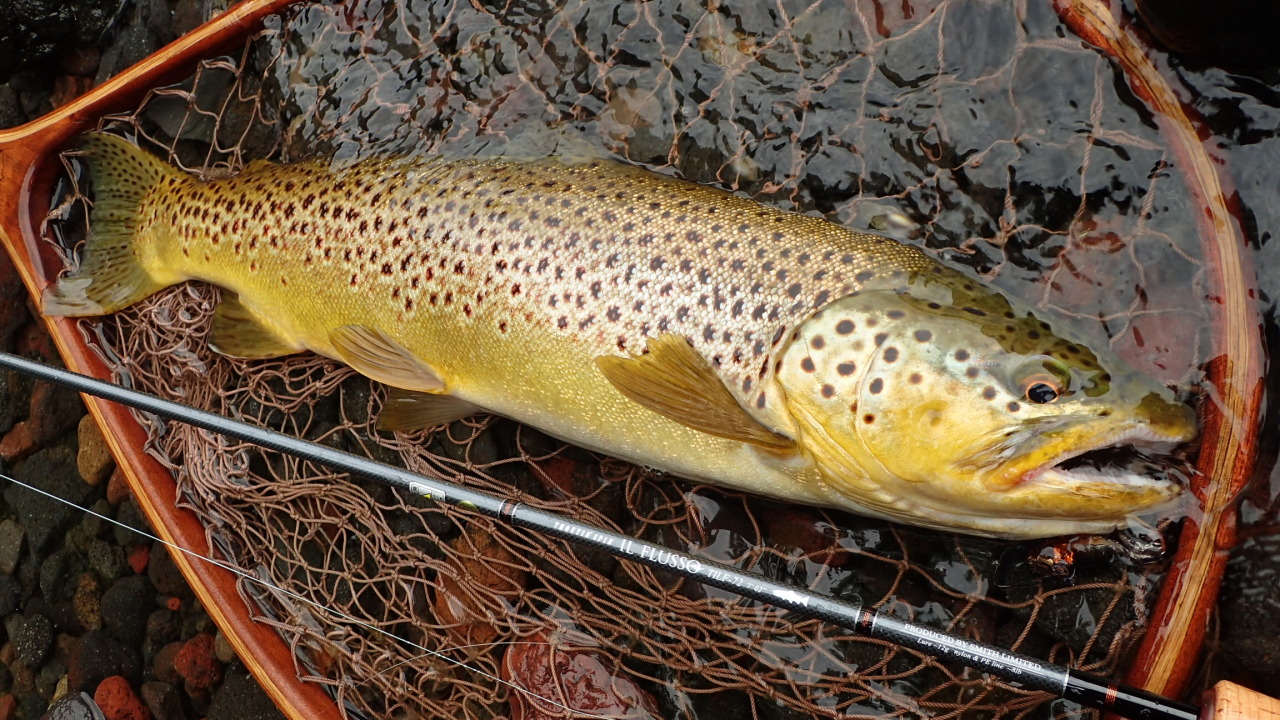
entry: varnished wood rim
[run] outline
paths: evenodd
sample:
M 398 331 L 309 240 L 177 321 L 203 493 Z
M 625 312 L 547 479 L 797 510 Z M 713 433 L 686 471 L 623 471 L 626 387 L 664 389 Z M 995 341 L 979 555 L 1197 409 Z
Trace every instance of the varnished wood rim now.
M 1197 207 L 1204 209 L 1195 218 L 1202 240 L 1211 295 L 1209 307 L 1215 356 L 1206 366 L 1206 376 L 1216 391 L 1202 406 L 1201 447 L 1191 491 L 1200 504 L 1183 526 L 1173 568 L 1163 584 L 1146 633 L 1127 672 L 1127 682 L 1166 696 L 1182 696 L 1198 664 L 1230 550 L 1235 545 L 1238 503 L 1255 471 L 1265 380 L 1265 359 L 1255 273 L 1246 250 L 1249 245 L 1232 211 L 1233 194 L 1221 163 L 1204 140 L 1200 118 L 1180 101 L 1172 81 L 1167 79 L 1139 38 L 1120 21 L 1118 5 L 1102 0 L 1054 0 L 1057 11 L 1074 32 L 1112 58 L 1121 67 L 1132 90 L 1152 110 Z

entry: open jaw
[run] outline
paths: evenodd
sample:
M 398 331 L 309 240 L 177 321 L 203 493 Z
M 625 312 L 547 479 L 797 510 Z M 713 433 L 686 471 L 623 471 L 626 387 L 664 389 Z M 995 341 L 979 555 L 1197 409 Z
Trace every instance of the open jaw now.
M 1155 462 L 1152 458 L 1166 455 L 1187 438 L 1178 436 L 1164 436 L 1145 424 L 1121 430 L 1100 434 L 1088 442 L 1083 438 L 1075 438 L 1076 442 L 1037 467 L 1023 474 L 1017 485 L 1035 484 L 1082 488 L 1086 486 L 1109 485 L 1113 490 L 1154 491 L 1157 495 L 1174 496 L 1180 491 L 1178 483 L 1165 477 L 1169 473 L 1165 465 Z

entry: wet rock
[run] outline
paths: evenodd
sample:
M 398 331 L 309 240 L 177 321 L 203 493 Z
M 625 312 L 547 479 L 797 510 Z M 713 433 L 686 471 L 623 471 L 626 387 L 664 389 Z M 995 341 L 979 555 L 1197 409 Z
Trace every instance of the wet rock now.
M 220 629 L 215 636 L 214 648 L 215 656 L 220 661 L 228 664 L 236 660 L 237 656 L 234 647 L 223 632 Z
M 57 686 L 66 678 L 66 667 L 55 661 L 51 661 L 44 664 L 37 673 L 35 681 L 37 694 L 50 701 L 54 696 Z
M 25 530 L 29 546 L 36 555 L 42 556 L 48 551 L 51 542 L 62 537 L 71 524 L 79 519 L 80 511 L 58 501 L 17 485 L 10 485 L 4 492 L 4 498 L 14 510 L 18 521 Z M 34 453 L 17 467 L 14 474 L 17 479 L 51 494 L 83 506 L 93 490 L 79 479 L 74 457 L 68 447 L 54 446 Z
M 23 123 L 26 119 L 21 107 L 16 91 L 7 84 L 0 86 L 0 128 L 13 127 Z
M 545 720 L 607 716 L 620 716 L 656 720 L 660 717 L 655 699 L 627 675 L 619 672 L 615 664 L 603 653 L 593 648 L 575 647 L 536 634 L 526 642 L 509 646 L 504 656 L 501 671 L 503 680 L 529 690 L 531 694 L 513 693 L 511 697 L 511 720 Z M 539 698 L 555 698 L 566 707 L 559 707 Z
M 87 552 L 89 568 L 95 572 L 106 581 L 114 581 L 122 576 L 126 568 L 126 560 L 124 550 L 117 545 L 113 545 L 101 540 L 93 540 L 88 543 Z
M 194 597 L 193 592 L 167 549 L 163 544 L 156 542 L 151 547 L 150 559 L 147 569 L 147 574 L 157 591 L 164 595 L 188 599 Z
M 1280 572 L 1280 536 L 1260 536 L 1249 539 L 1234 551 L 1224 575 L 1218 615 L 1222 624 L 1222 636 L 1217 649 L 1221 660 L 1232 671 L 1247 673 L 1262 680 L 1258 687 L 1276 687 L 1280 680 L 1280 627 L 1275 620 L 1280 614 L 1280 584 L 1275 581 Z
M 78 579 L 76 589 L 72 599 L 72 605 L 77 621 L 81 627 L 91 630 L 98 630 L 102 628 L 101 600 L 102 592 L 101 584 L 93 573 L 82 573 Z
M 16 611 L 18 608 L 21 597 L 21 590 L 19 584 L 13 576 L 5 574 L 0 576 L 0 617 L 8 616 Z
M 106 499 L 110 506 L 118 506 L 127 498 L 131 497 L 131 491 L 122 471 L 117 467 L 110 476 L 107 486 L 107 491 Z
M 155 681 L 144 682 L 141 688 L 141 697 L 156 720 L 185 720 L 185 714 L 183 710 L 180 693 L 175 687 L 167 683 Z
M 113 676 L 102 680 L 94 694 L 94 700 L 101 709 L 107 720 L 153 720 L 150 711 L 136 693 L 127 679 L 121 676 Z
M 152 667 L 153 674 L 160 681 L 176 686 L 183 684 L 183 679 L 176 669 L 176 660 L 183 647 L 183 642 L 175 641 L 163 647 L 156 655 Z
M 105 678 L 115 675 L 134 677 L 140 675 L 140 661 L 135 651 L 126 647 L 120 642 L 100 631 L 92 630 L 81 636 L 72 653 L 68 668 L 68 685 L 71 691 L 93 692 Z
M 75 426 L 85 411 L 83 404 L 76 394 L 59 386 L 52 386 L 46 383 L 37 383 L 32 391 L 29 412 L 26 419 L 16 424 L 0 441 L 0 458 L 9 461 L 27 458 L 37 449 L 43 447 Z
M 0 523 L 0 572 L 7 574 L 13 573 L 20 559 L 25 533 L 22 527 L 12 519 L 6 519 Z
M 79 637 L 71 635 L 65 632 L 60 632 L 55 635 L 51 659 L 67 668 L 70 664 L 72 655 L 79 642 Z
M 93 416 L 86 414 L 79 422 L 78 432 L 79 448 L 77 456 L 77 465 L 81 478 L 89 484 L 95 486 L 108 478 L 114 466 L 114 459 L 107 443 Z
M 83 536 L 86 540 L 103 539 L 107 530 L 110 525 L 103 517 L 111 518 L 114 509 L 111 503 L 106 499 L 100 497 L 90 508 L 93 512 L 83 514 L 81 518 L 81 528 Z
M 42 563 L 39 576 L 39 588 L 44 599 L 51 604 L 71 600 L 76 587 L 76 579 L 84 570 L 83 562 L 79 555 L 73 551 L 62 549 L 54 552 Z
M 226 679 L 214 694 L 207 713 L 208 720 L 283 720 L 284 716 L 258 684 L 244 668 L 238 666 L 227 673 Z
M 207 698 L 210 691 L 221 681 L 223 674 L 223 667 L 214 654 L 214 639 L 212 633 L 201 633 L 186 641 L 174 659 L 174 669 L 182 677 L 184 689 L 195 698 Z
M 143 651 L 144 657 L 154 657 L 164 647 L 178 638 L 181 630 L 181 619 L 176 612 L 165 608 L 155 610 L 148 616 Z
M 12 74 L 24 68 L 40 68 L 52 58 L 74 47 L 91 46 L 106 30 L 115 12 L 116 3 L 105 0 L 89 0 L 85 2 L 70 3 L 53 0 L 25 0 L 17 3 L 6 3 L 0 11 L 0 16 L 4 21 L 0 26 L 0 46 L 9 48 L 0 58 L 0 80 L 6 79 Z
M 82 692 L 67 695 L 58 700 L 40 720 L 105 720 L 105 717 L 96 702 L 88 695 Z
M 1093 589 L 1049 595 L 1045 600 L 1042 611 L 1035 620 L 1035 627 L 1049 636 L 1060 639 L 1077 652 L 1081 652 L 1094 636 L 1113 637 L 1120 627 L 1134 620 L 1132 600 L 1117 599 L 1115 589 L 1105 587 Z
M 47 701 L 33 692 L 20 697 L 19 702 L 18 716 L 28 718 L 35 717 L 39 717 L 47 710 Z
M 151 531 L 150 525 L 132 497 L 128 497 L 120 502 L 115 517 L 116 521 L 128 527 L 113 526 L 114 541 L 120 546 L 131 546 L 140 542 L 148 542 Z M 133 528 L 136 532 L 128 528 Z
M 43 615 L 37 613 L 29 615 L 17 624 L 11 636 L 14 646 L 16 662 L 28 668 L 35 668 L 40 666 L 46 658 L 52 645 L 53 635 L 53 626 L 51 621 Z
M 147 577 L 135 575 L 123 578 L 113 583 L 102 596 L 101 603 L 103 627 L 107 633 L 127 644 L 137 646 L 145 635 L 147 619 L 154 606 L 154 589 Z
M 150 561 L 150 547 L 144 544 L 134 545 L 129 551 L 128 556 L 128 566 L 137 574 L 142 574 L 147 571 Z
M 512 597 L 522 592 L 527 578 L 524 562 L 515 556 L 498 537 L 475 524 L 467 527 L 465 535 L 450 543 L 457 552 L 455 559 L 461 566 L 461 572 L 456 576 L 442 572 L 438 577 L 433 600 L 435 617 L 448 626 L 449 634 L 461 645 L 491 643 L 498 635 L 492 616 L 485 608 L 477 603 L 466 584 L 473 584 L 483 588 L 486 593 L 498 597 Z

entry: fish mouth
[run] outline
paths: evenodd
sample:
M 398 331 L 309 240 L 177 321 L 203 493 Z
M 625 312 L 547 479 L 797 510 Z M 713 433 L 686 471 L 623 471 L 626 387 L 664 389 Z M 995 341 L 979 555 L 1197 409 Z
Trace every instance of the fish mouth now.
M 1075 444 L 1062 450 L 1022 475 L 1012 486 L 1024 485 L 1030 483 L 1078 487 L 1100 483 L 1115 486 L 1162 491 L 1172 496 L 1179 491 L 1178 483 L 1165 477 L 1168 473 L 1168 465 L 1156 462 L 1154 458 L 1167 456 L 1180 444 L 1190 439 L 1185 433 L 1173 434 L 1160 433 L 1149 426 L 1141 425 L 1103 434 L 1087 444 Z

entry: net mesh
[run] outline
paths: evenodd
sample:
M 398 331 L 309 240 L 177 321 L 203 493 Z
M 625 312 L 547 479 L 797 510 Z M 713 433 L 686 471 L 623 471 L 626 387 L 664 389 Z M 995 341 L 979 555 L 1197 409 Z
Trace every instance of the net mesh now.
M 816 2 L 370 2 L 303 6 L 275 18 L 234 57 L 210 59 L 185 83 L 153 91 L 135 111 L 101 121 L 193 173 L 215 178 L 253 160 L 332 156 L 338 163 L 375 153 L 551 152 L 571 145 L 742 192 L 767 203 L 913 241 L 1048 310 L 1078 317 L 1083 329 L 1167 383 L 1190 383 L 1200 358 L 1199 269 L 1187 198 L 1146 109 L 1129 94 L 1116 68 L 1066 33 L 1046 3 L 824 1 Z M 983 675 L 643 568 L 195 429 L 141 418 L 151 432 L 149 451 L 173 470 L 184 504 L 203 518 L 210 542 L 229 562 L 315 604 L 245 581 L 242 594 L 296 651 L 303 681 L 327 684 L 351 717 L 690 717 L 1079 717 L 1088 710 Z M 1102 674 L 1117 673 L 1141 633 L 1164 568 L 1126 560 L 1103 541 L 1077 541 L 1070 579 L 1034 571 L 1039 547 L 952 536 L 702 487 L 582 451 L 504 419 L 480 416 L 427 431 L 395 435 L 374 429 L 384 391 L 340 364 L 308 354 L 262 362 L 227 359 L 205 346 L 218 289 L 189 283 L 81 327 L 123 384 L 480 489 L 954 633 Z M 84 203 L 60 203 L 52 226 L 70 248 Z

